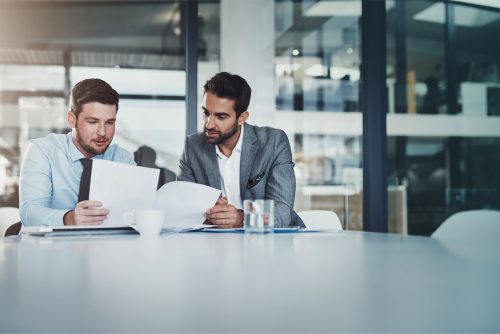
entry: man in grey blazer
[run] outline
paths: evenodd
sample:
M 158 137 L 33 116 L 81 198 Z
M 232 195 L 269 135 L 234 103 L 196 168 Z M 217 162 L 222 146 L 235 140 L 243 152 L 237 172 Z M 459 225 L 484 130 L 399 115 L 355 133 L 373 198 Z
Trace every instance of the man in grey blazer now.
M 286 134 L 281 130 L 268 127 L 258 127 L 245 123 L 249 116 L 248 107 L 251 95 L 251 89 L 245 79 L 226 72 L 222 72 L 209 79 L 204 86 L 203 110 L 204 124 L 204 131 L 187 137 L 180 163 L 180 172 L 178 180 L 194 182 L 221 189 L 223 194 L 214 207 L 207 209 L 206 218 L 208 222 L 221 228 L 243 227 L 242 201 L 246 199 L 273 199 L 275 203 L 275 227 L 304 226 L 303 222 L 293 210 L 296 185 L 291 150 Z

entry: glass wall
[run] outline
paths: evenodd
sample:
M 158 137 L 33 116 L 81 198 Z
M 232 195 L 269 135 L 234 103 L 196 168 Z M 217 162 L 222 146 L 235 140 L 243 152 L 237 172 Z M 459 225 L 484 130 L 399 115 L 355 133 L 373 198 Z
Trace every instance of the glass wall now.
M 387 118 L 389 165 L 389 197 L 395 189 L 406 189 L 406 196 L 400 201 L 407 213 L 407 227 L 410 234 L 430 235 L 448 216 L 459 211 L 486 208 L 500 209 L 500 179 L 492 166 L 499 161 L 500 141 L 500 119 L 497 112 L 498 71 L 500 50 L 495 42 L 496 33 L 500 27 L 500 8 L 473 6 L 466 1 L 454 2 L 434 1 L 398 1 L 387 1 L 393 8 L 388 11 L 388 60 L 387 83 L 389 94 L 389 108 Z
M 0 191 L 1 205 L 16 206 L 20 161 L 29 140 L 53 132 L 67 132 L 66 117 L 67 101 L 71 86 L 83 78 L 100 76 L 119 91 L 121 98 L 115 142 L 132 152 L 146 144 L 157 152 L 156 164 L 176 172 L 186 130 L 184 40 L 182 2 L 176 1 L 38 1 L 2 1 L 0 15 Z M 495 172 L 500 142 L 500 50 L 494 34 L 500 29 L 500 9 L 492 6 L 474 6 L 465 1 L 387 0 L 387 107 L 389 232 L 430 235 L 449 214 L 466 209 L 500 207 L 500 180 Z M 361 0 L 222 0 L 199 2 L 198 79 L 198 100 L 200 104 L 203 83 L 215 73 L 222 70 L 240 74 L 248 80 L 253 89 L 249 123 L 280 128 L 289 136 L 296 165 L 297 187 L 296 210 L 326 209 L 335 211 L 350 229 L 362 229 L 363 208 L 362 201 L 362 114 L 360 96 Z
M 44 136 L 51 132 L 62 133 L 68 132 L 66 117 L 69 93 L 74 84 L 85 78 L 101 78 L 113 86 L 120 94 L 120 105 L 114 142 L 133 153 L 145 144 L 156 151 L 156 165 L 166 168 L 176 173 L 186 131 L 185 84 L 185 49 L 182 2 L 176 1 L 94 1 L 90 2 L 58 1 L 33 1 L 2 1 L 0 13 L 0 206 L 18 206 L 18 182 L 21 159 L 30 139 Z M 219 48 L 219 4 L 213 1 L 199 4 L 199 56 L 201 76 L 212 74 L 218 70 Z
M 288 134 L 294 148 L 294 157 L 296 164 L 297 187 L 296 210 L 323 209 L 335 211 L 344 223 L 348 221 L 348 229 L 362 229 L 362 154 L 361 149 L 362 123 L 359 92 L 360 80 L 360 29 L 361 1 L 306 1 L 276 0 L 275 5 L 275 74 L 276 104 L 278 127 L 283 127 Z

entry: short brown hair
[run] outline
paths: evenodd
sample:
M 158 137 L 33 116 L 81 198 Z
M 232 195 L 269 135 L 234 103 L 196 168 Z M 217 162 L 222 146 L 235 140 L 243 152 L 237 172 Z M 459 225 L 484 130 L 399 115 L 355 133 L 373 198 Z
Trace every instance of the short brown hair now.
M 108 105 L 115 105 L 118 112 L 119 94 L 107 83 L 103 80 L 93 78 L 95 79 L 86 79 L 79 82 L 72 89 L 69 101 L 69 110 L 75 114 L 76 118 L 78 118 L 84 104 L 92 102 L 97 102 Z

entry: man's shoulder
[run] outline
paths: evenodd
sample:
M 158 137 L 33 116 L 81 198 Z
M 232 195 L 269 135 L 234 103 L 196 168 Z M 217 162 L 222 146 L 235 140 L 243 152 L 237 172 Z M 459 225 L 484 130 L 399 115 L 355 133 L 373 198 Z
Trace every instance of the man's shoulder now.
M 116 144 L 111 144 L 108 149 L 105 158 L 112 161 L 126 163 L 132 163 L 134 160 L 133 156 L 130 152 Z
M 280 129 L 275 128 L 266 126 L 261 127 L 255 125 L 247 124 L 247 128 L 244 130 L 246 131 L 248 130 L 253 131 L 259 142 L 268 144 L 269 143 L 273 141 L 277 138 L 287 139 L 287 137 L 284 131 Z
M 206 142 L 203 132 L 199 132 L 188 136 L 186 140 L 187 144 L 191 149 L 194 148 L 200 148 L 205 146 L 206 145 L 211 145 Z
M 54 150 L 55 149 L 63 147 L 66 145 L 66 134 L 57 134 L 51 133 L 44 137 L 33 139 L 32 138 L 31 143 L 35 145 L 40 149 L 45 152 L 49 152 Z

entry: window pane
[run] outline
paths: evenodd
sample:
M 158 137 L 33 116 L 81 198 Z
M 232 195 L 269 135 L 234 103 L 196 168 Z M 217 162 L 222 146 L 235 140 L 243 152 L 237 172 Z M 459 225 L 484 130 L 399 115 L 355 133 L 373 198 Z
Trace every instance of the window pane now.
M 498 10 L 449 3 L 455 23 L 446 21 L 444 1 L 388 1 L 394 3 L 394 10 L 389 14 L 388 35 L 388 79 L 390 112 L 387 116 L 388 150 L 389 156 L 389 226 L 394 223 L 393 216 L 406 223 L 410 234 L 430 235 L 450 214 L 464 210 L 487 208 L 500 209 L 499 193 L 500 181 L 497 173 L 490 168 L 495 162 L 500 145 L 500 112 L 496 112 L 498 99 L 495 91 L 500 91 L 498 70 L 500 51 L 496 46 L 495 37 L 500 25 L 500 14 Z M 451 87 L 458 87 L 457 113 L 448 110 L 444 69 L 456 63 L 455 77 L 457 82 L 450 82 Z M 455 33 L 447 36 L 452 47 L 445 58 L 445 26 L 453 24 Z M 398 94 L 396 78 L 399 71 L 404 71 L 404 90 Z M 391 192 L 397 189 L 403 191 L 402 196 L 391 203 Z M 400 4 L 404 4 L 404 15 L 400 17 L 397 10 Z M 400 48 L 405 48 L 406 59 L 397 58 L 402 54 Z M 395 114 L 400 105 L 404 107 L 404 114 Z M 403 19 L 403 24 L 398 24 L 397 19 Z
M 158 152 L 157 164 L 176 170 L 185 133 L 185 96 L 184 43 L 181 26 L 182 20 L 180 1 L 165 2 L 73 1 L 41 2 L 26 3 L 9 1 L 1 4 L 0 19 L 0 165 L 0 196 L 8 193 L 17 186 L 20 162 L 30 139 L 44 136 L 52 132 L 64 133 L 68 132 L 66 116 L 69 93 L 74 84 L 85 78 L 100 78 L 111 84 L 121 95 L 117 126 L 114 142 L 133 152 L 140 146 L 149 145 Z
M 295 210 L 323 209 L 335 211 L 343 222 L 349 221 L 349 229 L 362 229 L 362 154 L 361 150 L 362 120 L 359 97 L 360 71 L 360 36 L 359 23 L 361 12 L 361 1 L 286 1 L 275 1 L 275 75 L 277 124 L 286 131 L 292 144 L 296 165 L 297 189 Z M 348 210 L 348 216 L 344 213 Z

